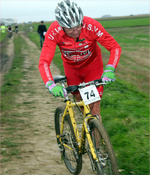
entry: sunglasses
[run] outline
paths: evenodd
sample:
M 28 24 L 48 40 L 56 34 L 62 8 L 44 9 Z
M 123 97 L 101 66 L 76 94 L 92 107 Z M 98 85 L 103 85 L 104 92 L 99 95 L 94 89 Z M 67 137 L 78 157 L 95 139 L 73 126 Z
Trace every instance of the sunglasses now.
M 80 31 L 82 27 L 80 24 L 79 26 L 68 29 L 69 28 L 64 28 L 67 33 L 71 33 L 77 30 L 78 31 Z

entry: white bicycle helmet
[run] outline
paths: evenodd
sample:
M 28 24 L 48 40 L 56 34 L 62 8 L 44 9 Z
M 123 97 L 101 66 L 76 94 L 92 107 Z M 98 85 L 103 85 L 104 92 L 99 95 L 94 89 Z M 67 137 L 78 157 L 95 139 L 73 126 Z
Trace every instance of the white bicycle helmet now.
M 69 1 L 71 0 L 65 0 L 59 3 L 58 4 L 55 10 L 55 13 L 56 19 L 60 26 L 67 28 L 72 28 L 77 26 L 81 24 L 83 19 L 83 13 L 80 7 L 78 7 L 76 3 L 72 2 Z

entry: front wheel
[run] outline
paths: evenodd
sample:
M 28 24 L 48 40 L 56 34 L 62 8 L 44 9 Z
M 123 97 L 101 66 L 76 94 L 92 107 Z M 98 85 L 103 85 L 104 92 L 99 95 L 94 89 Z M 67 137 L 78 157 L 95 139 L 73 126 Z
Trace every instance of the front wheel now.
M 95 167 L 96 170 L 98 175 L 119 175 L 118 168 L 114 153 L 108 136 L 102 124 L 98 121 L 100 120 L 94 119 L 89 122 L 90 132 L 91 137 L 95 150 L 97 156 L 99 160 L 99 162 L 97 162 L 93 160 Z
M 55 129 L 57 138 L 57 142 L 61 151 L 61 154 L 65 164 L 68 169 L 72 174 L 77 175 L 79 174 L 82 168 L 82 155 L 79 155 L 79 149 L 74 132 L 73 127 L 71 123 L 70 116 L 68 115 L 66 115 L 63 121 L 63 123 L 62 122 L 63 109 L 61 108 L 57 108 L 55 112 Z M 63 124 L 63 129 L 62 133 L 60 133 L 61 125 Z

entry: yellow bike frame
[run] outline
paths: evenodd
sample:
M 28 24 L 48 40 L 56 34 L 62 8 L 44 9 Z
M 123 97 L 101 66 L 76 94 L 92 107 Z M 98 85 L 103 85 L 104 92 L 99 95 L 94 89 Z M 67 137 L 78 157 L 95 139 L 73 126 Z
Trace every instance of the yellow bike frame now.
M 76 140 L 78 144 L 79 148 L 79 153 L 82 154 L 82 148 L 84 147 L 83 145 L 85 142 L 85 135 L 86 133 L 87 140 L 89 144 L 92 155 L 94 160 L 98 162 L 100 162 L 99 161 L 96 155 L 93 143 L 91 139 L 91 137 L 89 131 L 88 122 L 89 120 L 94 118 L 97 119 L 96 116 L 92 116 L 90 112 L 90 109 L 88 105 L 85 105 L 83 101 L 77 102 L 72 102 L 69 100 L 67 100 L 66 103 L 66 105 L 62 118 L 60 132 L 60 136 L 63 133 L 63 123 L 65 116 L 69 114 L 73 128 L 75 134 Z M 75 117 L 73 107 L 75 106 L 77 105 L 84 108 L 83 117 L 83 123 L 81 135 L 81 137 L 80 139 L 79 133 L 75 119 Z M 62 144 L 67 148 L 72 150 L 73 149 L 66 144 Z M 61 137 L 59 136 L 56 136 L 59 138 L 59 139 L 61 143 Z

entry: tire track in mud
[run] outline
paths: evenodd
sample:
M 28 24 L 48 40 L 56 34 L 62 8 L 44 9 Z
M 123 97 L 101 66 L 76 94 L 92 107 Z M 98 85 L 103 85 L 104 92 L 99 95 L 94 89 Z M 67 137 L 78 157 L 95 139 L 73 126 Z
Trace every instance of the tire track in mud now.
M 3 175 L 65 175 L 71 175 L 67 169 L 61 159 L 56 142 L 56 139 L 54 127 L 54 112 L 56 107 L 64 105 L 61 98 L 56 99 L 51 95 L 49 93 L 45 87 L 38 70 L 38 64 L 39 60 L 40 52 L 34 43 L 29 40 L 24 34 L 20 34 L 28 45 L 28 49 L 24 48 L 22 51 L 25 56 L 24 68 L 23 70 L 25 73 L 25 78 L 20 82 L 22 87 L 21 91 L 16 98 L 16 103 L 20 104 L 19 108 L 13 109 L 23 116 L 23 118 L 27 124 L 27 126 L 23 127 L 21 131 L 19 131 L 22 136 L 22 140 L 20 141 L 24 144 L 21 147 L 21 159 L 13 158 L 12 161 L 5 163 L 3 167 Z M 90 174 L 90 175 L 94 174 L 91 169 L 91 165 L 87 164 L 87 159 L 83 159 L 83 166 L 82 170 L 80 174 L 85 175 Z M 52 63 L 51 68 L 53 75 L 59 75 L 60 73 L 57 67 Z
M 8 38 L 6 52 L 6 54 L 4 55 L 1 54 L 2 45 L 0 42 L 0 52 L 1 56 L 0 63 L 0 79 L 1 83 L 3 83 L 2 80 L 5 74 L 7 74 L 11 67 L 13 62 L 14 54 L 14 35 L 12 38 Z M 4 61 L 1 60 L 5 59 L 4 60 Z M 3 57 L 5 58 L 2 58 Z

